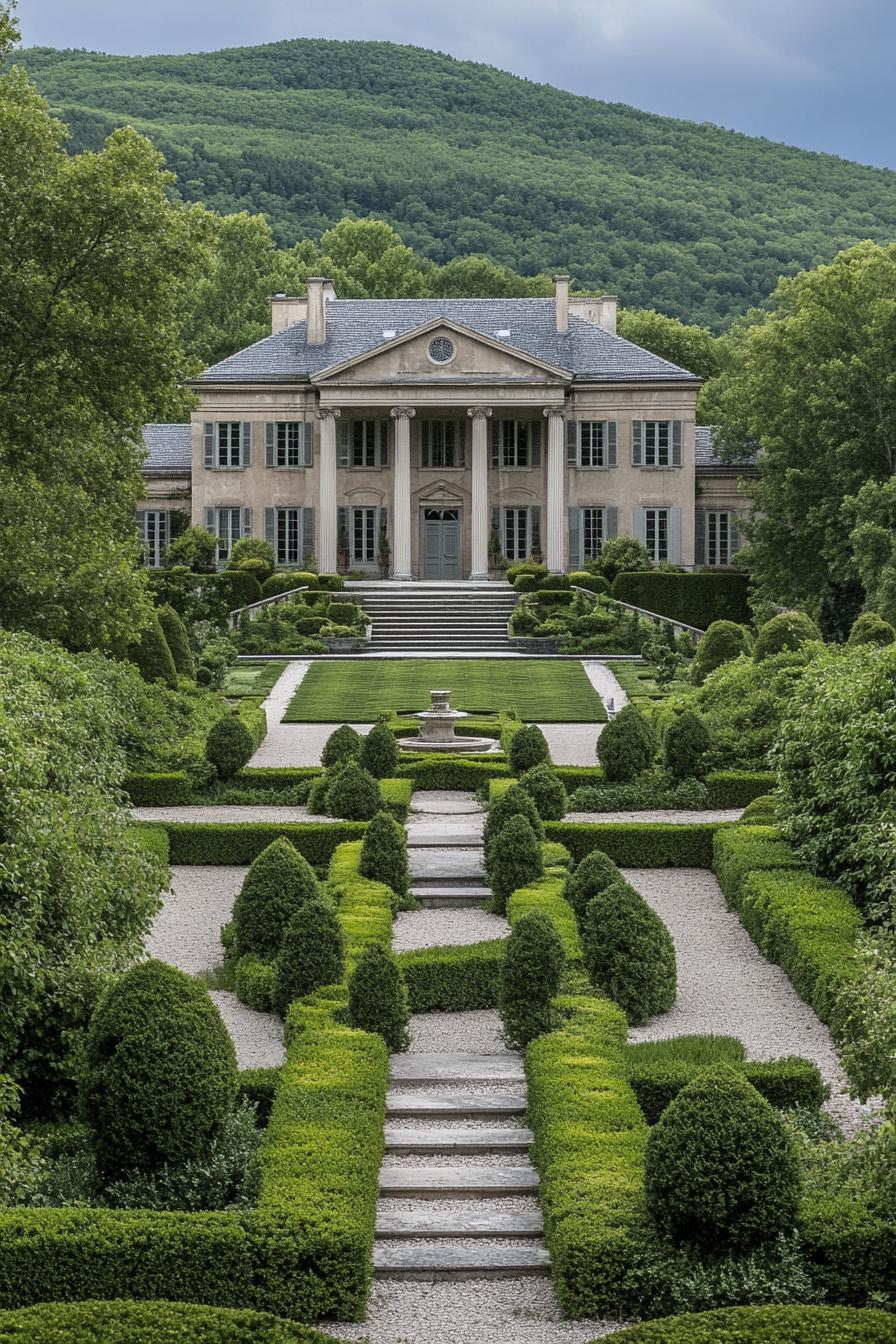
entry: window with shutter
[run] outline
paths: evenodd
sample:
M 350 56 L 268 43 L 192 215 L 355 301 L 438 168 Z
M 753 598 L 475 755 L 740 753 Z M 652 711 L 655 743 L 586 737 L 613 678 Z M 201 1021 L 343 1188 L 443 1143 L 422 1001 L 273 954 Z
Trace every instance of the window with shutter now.
M 606 511 L 606 535 L 607 539 L 615 538 L 618 534 L 618 508 L 615 506 L 607 506 Z
M 246 424 L 239 422 L 208 422 L 204 427 L 204 465 L 217 469 L 238 469 L 249 463 L 244 461 L 246 433 Z
M 336 431 L 337 439 L 337 463 L 340 468 L 349 468 L 351 459 L 351 422 L 341 419 L 337 423 Z
M 580 509 L 580 551 L 581 563 L 587 563 L 599 557 L 606 535 L 606 509 L 602 506 L 586 506 Z
M 651 560 L 656 563 L 672 559 L 670 552 L 671 529 L 670 527 L 671 515 L 680 513 L 680 511 L 667 508 L 646 508 L 639 511 L 643 516 L 643 540 Z
M 569 508 L 568 519 L 568 530 L 569 534 L 568 543 L 568 562 L 571 569 L 580 569 L 582 564 L 580 534 L 580 518 L 581 512 L 578 507 Z
M 706 509 L 696 508 L 695 513 L 695 565 L 699 567 L 707 564 L 707 513 Z
M 697 562 L 712 566 L 728 566 L 736 547 L 732 547 L 733 516 L 730 511 L 699 510 L 704 516 L 705 540 L 703 554 L 704 558 Z
M 314 512 L 313 506 L 306 506 L 301 509 L 302 517 L 302 542 L 301 559 L 305 561 L 314 556 L 315 548 L 315 535 Z M 310 432 L 310 425 L 306 427 Z
M 266 465 L 278 468 L 300 468 L 310 465 L 306 451 L 306 431 L 308 427 L 303 421 L 281 421 L 266 425 Z
M 240 467 L 245 468 L 251 466 L 252 441 L 252 426 L 251 422 L 242 422 L 240 434 L 240 459 L 239 463 Z
M 236 507 L 206 509 L 207 527 L 218 536 L 218 549 L 217 558 L 219 563 L 226 562 L 234 545 L 243 534 L 242 529 L 245 522 L 245 514 L 249 514 L 249 525 L 251 530 L 251 510 Z
M 617 421 L 606 421 L 606 428 L 607 452 L 607 466 L 613 468 L 617 466 L 618 459 L 617 450 Z
M 631 462 L 633 467 L 639 467 L 642 465 L 643 453 L 643 436 L 644 422 L 639 420 L 633 420 L 631 426 Z

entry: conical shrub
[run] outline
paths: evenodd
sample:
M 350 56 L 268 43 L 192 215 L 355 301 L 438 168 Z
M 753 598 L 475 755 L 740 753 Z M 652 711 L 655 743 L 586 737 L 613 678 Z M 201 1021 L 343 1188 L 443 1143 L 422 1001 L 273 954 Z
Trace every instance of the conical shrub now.
M 365 821 L 370 820 L 382 806 L 378 782 L 354 760 L 350 758 L 342 767 L 327 789 L 326 806 L 329 814 L 342 819 Z
M 409 882 L 407 840 L 405 830 L 393 815 L 385 811 L 379 811 L 372 819 L 363 840 L 359 867 L 361 875 L 388 885 L 396 895 L 402 896 L 407 893 Z
M 514 891 L 535 881 L 544 875 L 544 868 L 541 843 L 529 822 L 524 816 L 517 815 L 510 818 L 502 829 L 494 842 L 488 872 L 494 907 L 500 914 L 506 911 L 507 902 Z
M 620 880 L 620 869 L 603 851 L 593 850 L 581 860 L 567 880 L 565 895 L 567 900 L 574 910 L 580 924 L 583 919 L 587 906 L 593 897 Z
M 540 842 L 544 837 L 544 829 L 532 796 L 517 783 L 511 785 L 489 808 L 484 827 L 483 838 L 484 854 L 487 867 L 490 862 L 490 856 L 494 843 L 504 826 L 512 817 L 521 816 L 527 820 Z
M 314 898 L 305 902 L 290 919 L 286 926 L 275 966 L 273 1001 L 275 1009 L 284 1017 L 291 1002 L 323 986 L 341 983 L 345 969 L 344 936 L 340 924 L 330 904 L 322 899 Z
M 689 778 L 703 778 L 706 773 L 706 755 L 711 744 L 708 728 L 700 715 L 690 710 L 686 710 L 674 718 L 666 733 L 664 744 L 664 758 L 666 767 L 677 781 Z
M 194 661 L 186 629 L 178 613 L 169 605 L 164 605 L 158 609 L 159 622 L 173 659 L 174 665 L 177 673 L 191 679 L 195 677 Z
M 255 751 L 251 735 L 235 712 L 220 719 L 212 725 L 207 737 L 205 751 L 206 758 L 215 769 L 219 777 L 224 780 L 231 779 L 249 760 Z
M 399 748 L 395 737 L 384 720 L 379 720 L 362 740 L 359 760 L 362 767 L 368 771 L 374 778 L 379 779 L 391 777 L 397 768 L 399 757 Z
M 632 1025 L 672 1008 L 676 995 L 676 958 L 671 936 L 662 921 L 638 893 L 626 882 L 619 880 L 592 898 L 587 907 L 581 929 L 585 965 L 593 984 L 620 1005 Z
M 349 979 L 348 992 L 348 1019 L 351 1026 L 381 1035 L 391 1053 L 398 1053 L 407 1049 L 409 1042 L 408 1024 L 410 1017 L 407 989 L 399 966 L 394 956 L 376 944 L 368 944 Z
M 568 796 L 565 786 L 548 764 L 542 763 L 531 768 L 521 775 L 518 785 L 532 798 L 539 816 L 544 821 L 561 821 L 568 809 Z
M 321 755 L 321 762 L 324 767 L 329 767 L 349 758 L 358 758 L 361 750 L 362 740 L 354 728 L 347 724 L 343 724 L 328 736 Z
M 511 738 L 508 756 L 510 766 L 514 774 L 519 775 L 542 763 L 550 764 L 550 751 L 544 734 L 537 724 L 529 724 L 515 732 Z
M 560 989 L 565 960 L 563 945 L 550 919 L 544 913 L 532 912 L 516 923 L 507 939 L 502 967 L 500 1007 L 507 1041 L 516 1048 L 524 1048 L 539 1035 L 552 1029 L 555 1017 L 552 1001 Z
M 172 654 L 164 635 L 158 614 L 153 610 L 148 624 L 141 632 L 136 641 L 129 646 L 127 652 L 128 659 L 135 664 L 144 680 L 151 683 L 159 680 L 171 689 L 177 689 L 177 672 Z
M 273 841 L 252 863 L 235 902 L 233 912 L 233 927 L 235 950 L 240 957 L 251 952 L 267 961 L 272 961 L 279 951 L 286 925 L 305 903 L 319 895 L 319 885 L 311 867 L 300 853 L 283 837 Z
M 597 754 L 606 779 L 611 782 L 629 782 L 648 769 L 652 764 L 655 750 L 655 739 L 653 730 L 646 718 L 634 705 L 629 704 L 622 709 L 617 716 L 603 727 L 597 742 Z

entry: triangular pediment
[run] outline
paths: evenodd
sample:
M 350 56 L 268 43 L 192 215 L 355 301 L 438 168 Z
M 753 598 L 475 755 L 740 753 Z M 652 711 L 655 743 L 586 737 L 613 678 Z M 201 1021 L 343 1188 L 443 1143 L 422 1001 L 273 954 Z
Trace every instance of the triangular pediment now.
M 487 335 L 439 317 L 397 337 L 386 337 L 374 347 L 326 368 L 313 376 L 314 383 L 346 382 L 363 384 L 489 382 L 553 384 L 570 380 L 570 372 L 518 349 L 505 340 Z

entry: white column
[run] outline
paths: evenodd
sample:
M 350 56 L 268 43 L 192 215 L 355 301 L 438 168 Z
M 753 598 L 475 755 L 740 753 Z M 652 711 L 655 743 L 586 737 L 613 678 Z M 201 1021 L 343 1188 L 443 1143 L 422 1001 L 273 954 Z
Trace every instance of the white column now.
M 319 547 L 318 562 L 321 572 L 330 573 L 337 570 L 337 504 L 336 481 L 337 458 L 336 447 L 336 422 L 342 412 L 337 408 L 320 408 L 319 499 Z
M 471 452 L 472 466 L 471 489 L 471 580 L 486 580 L 488 575 L 489 508 L 488 493 L 488 421 L 492 414 L 492 407 L 468 407 L 467 414 L 472 422 L 472 441 Z
M 410 488 L 410 420 L 417 413 L 411 407 L 393 407 L 389 414 L 395 420 L 393 524 L 393 578 L 399 580 L 409 580 L 413 578 L 411 566 L 411 511 Z
M 564 572 L 563 523 L 565 488 L 565 455 L 564 410 L 557 407 L 549 407 L 543 412 L 548 421 L 546 540 L 546 563 L 552 573 Z

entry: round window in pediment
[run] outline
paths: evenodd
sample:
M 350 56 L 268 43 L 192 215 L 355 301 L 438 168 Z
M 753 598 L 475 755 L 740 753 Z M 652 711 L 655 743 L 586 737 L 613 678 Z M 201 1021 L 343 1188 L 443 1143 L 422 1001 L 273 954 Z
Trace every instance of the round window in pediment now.
M 454 359 L 456 352 L 454 342 L 445 336 L 438 336 L 431 340 L 428 347 L 428 357 L 434 364 L 448 364 Z

